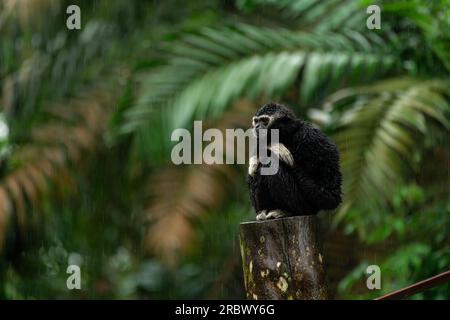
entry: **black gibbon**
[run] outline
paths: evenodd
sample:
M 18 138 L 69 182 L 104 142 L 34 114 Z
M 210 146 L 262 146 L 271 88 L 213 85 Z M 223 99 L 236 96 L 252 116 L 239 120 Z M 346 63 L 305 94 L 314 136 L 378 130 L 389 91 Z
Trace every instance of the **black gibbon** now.
M 260 108 L 256 113 L 252 120 L 253 131 L 257 139 L 260 139 L 260 129 L 267 129 L 267 142 L 271 142 L 270 133 L 271 129 L 279 129 L 279 142 L 273 145 L 269 144 L 265 152 L 270 156 L 277 156 L 279 160 L 279 169 L 274 175 L 261 175 L 261 167 L 266 165 L 259 160 L 260 149 L 250 159 L 247 179 L 250 191 L 251 203 L 257 214 L 256 220 L 264 220 L 286 216 L 309 215 L 317 214 L 321 210 L 333 210 L 341 203 L 341 189 L 342 179 L 339 166 L 339 153 L 336 145 L 319 130 L 308 123 L 297 118 L 290 109 L 282 105 L 274 103 L 269 103 Z

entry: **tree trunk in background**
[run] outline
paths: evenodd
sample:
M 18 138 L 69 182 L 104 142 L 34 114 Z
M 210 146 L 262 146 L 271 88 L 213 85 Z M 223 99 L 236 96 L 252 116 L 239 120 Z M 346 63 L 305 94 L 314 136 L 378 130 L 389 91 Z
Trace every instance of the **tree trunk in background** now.
M 316 216 L 296 216 L 260 222 L 256 221 L 241 223 L 240 228 L 240 243 L 246 293 L 248 299 L 327 299 L 328 297 L 322 251 L 318 241 Z

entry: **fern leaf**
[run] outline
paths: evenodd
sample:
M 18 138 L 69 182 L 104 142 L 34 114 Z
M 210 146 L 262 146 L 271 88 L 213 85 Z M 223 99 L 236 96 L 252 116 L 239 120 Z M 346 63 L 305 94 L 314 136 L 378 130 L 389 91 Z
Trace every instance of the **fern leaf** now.
M 407 79 L 395 79 L 376 84 L 370 88 L 365 87 L 346 90 L 346 93 L 338 92 L 334 96 L 340 96 L 338 100 L 331 97 L 337 107 L 342 100 L 344 104 L 344 115 L 338 127 L 335 137 L 341 151 L 344 177 L 344 185 L 345 203 L 363 206 L 369 202 L 381 208 L 395 189 L 414 169 L 413 153 L 419 150 L 424 141 L 428 126 L 433 123 L 438 125 L 443 132 L 449 132 L 450 124 L 446 115 L 450 109 L 450 103 L 446 94 L 449 83 L 444 80 L 431 80 L 423 81 Z M 337 217 L 337 221 L 341 219 L 349 205 L 344 205 Z
M 151 72 L 143 84 L 144 93 L 135 107 L 126 114 L 126 122 L 122 131 L 132 131 L 141 125 L 150 123 L 153 111 L 167 107 L 170 111 L 171 128 L 186 126 L 191 119 L 197 117 L 220 115 L 237 98 L 253 98 L 263 96 L 273 100 L 279 97 L 300 78 L 302 98 L 308 103 L 321 85 L 322 93 L 326 90 L 323 86 L 330 78 L 332 85 L 327 86 L 329 90 L 337 88 L 345 74 L 360 81 L 377 73 L 381 73 L 393 66 L 394 57 L 384 52 L 381 40 L 373 35 L 367 37 L 354 31 L 342 34 L 330 33 L 308 33 L 277 29 L 258 28 L 247 25 L 239 25 L 235 28 L 205 30 L 196 35 L 191 35 L 171 45 L 165 66 Z

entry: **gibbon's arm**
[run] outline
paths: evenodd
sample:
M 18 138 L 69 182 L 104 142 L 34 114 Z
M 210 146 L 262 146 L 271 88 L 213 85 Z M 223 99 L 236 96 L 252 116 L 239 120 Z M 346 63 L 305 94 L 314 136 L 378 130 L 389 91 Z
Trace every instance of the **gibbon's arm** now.
M 295 165 L 293 157 L 291 153 L 286 147 L 284 144 L 280 143 L 275 143 L 269 147 L 270 151 L 274 153 L 278 158 L 281 162 L 282 161 L 289 166 L 292 167 Z

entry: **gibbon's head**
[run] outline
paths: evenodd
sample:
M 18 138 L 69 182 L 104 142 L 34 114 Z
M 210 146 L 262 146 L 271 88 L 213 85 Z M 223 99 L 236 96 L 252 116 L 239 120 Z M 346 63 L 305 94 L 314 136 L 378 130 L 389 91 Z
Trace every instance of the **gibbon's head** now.
M 271 102 L 263 106 L 257 111 L 252 119 L 252 125 L 255 137 L 259 135 L 259 129 L 271 129 L 276 123 L 280 123 L 285 121 L 294 120 L 296 117 L 292 110 L 280 104 L 274 103 Z

